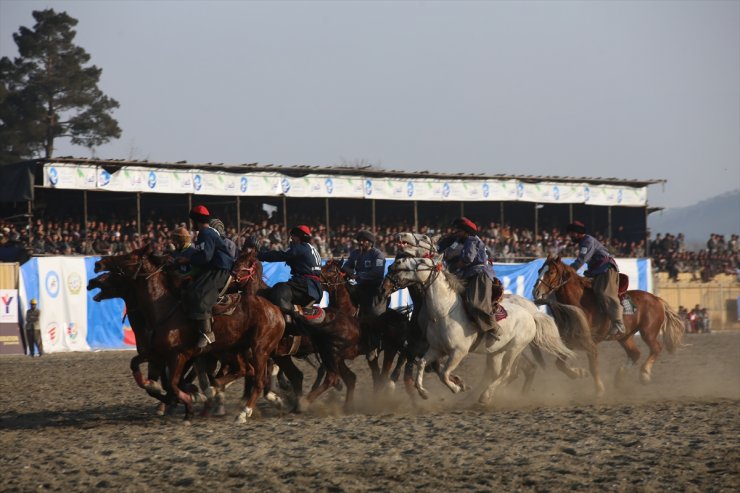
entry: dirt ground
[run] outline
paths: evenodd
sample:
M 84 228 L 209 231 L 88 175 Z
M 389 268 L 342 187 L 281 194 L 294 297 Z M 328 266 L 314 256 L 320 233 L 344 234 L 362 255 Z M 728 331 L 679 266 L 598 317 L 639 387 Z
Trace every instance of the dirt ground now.
M 182 425 L 182 411 L 168 418 L 154 415 L 155 402 L 136 386 L 127 368 L 132 352 L 54 354 L 35 359 L 19 356 L 1 356 L 0 445 L 3 459 L 1 491 L 174 491 L 455 491 L 739 491 L 740 480 L 740 332 L 687 335 L 686 346 L 674 355 L 663 353 L 654 367 L 652 384 L 638 384 L 638 370 L 631 371 L 626 388 L 615 389 L 613 375 L 625 356 L 617 343 L 601 344 L 601 365 L 607 389 L 605 397 L 595 400 L 591 379 L 570 380 L 555 370 L 552 360 L 538 371 L 532 391 L 523 397 L 519 392 L 521 379 L 499 392 L 490 408 L 473 407 L 470 394 L 453 395 L 431 374 L 425 379 L 432 396 L 429 401 L 410 400 L 402 388 L 379 396 L 372 393 L 366 362 L 357 359 L 351 366 L 359 376 L 356 409 L 351 415 L 340 412 L 343 395 L 333 390 L 302 415 L 282 413 L 261 399 L 258 416 L 239 426 L 233 421 L 242 384 L 230 388 L 227 418 L 197 418 L 190 427 Z M 460 374 L 474 384 L 484 361 L 473 355 L 464 362 Z M 576 363 L 585 368 L 585 358 L 580 354 Z

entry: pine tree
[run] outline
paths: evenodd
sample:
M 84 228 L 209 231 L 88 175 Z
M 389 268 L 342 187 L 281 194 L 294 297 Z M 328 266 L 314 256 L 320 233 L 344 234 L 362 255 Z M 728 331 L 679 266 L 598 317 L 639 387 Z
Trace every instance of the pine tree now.
M 102 70 L 94 65 L 86 67 L 91 57 L 84 49 L 74 44 L 76 20 L 65 12 L 57 13 L 52 9 L 32 12 L 36 23 L 32 30 L 23 26 L 13 36 L 20 55 L 12 61 L 7 57 L 0 58 L 0 160 L 6 162 L 30 158 L 42 153 L 49 159 L 53 156 L 55 138 L 70 138 L 73 144 L 94 147 L 120 137 L 121 131 L 116 120 L 111 116 L 112 110 L 119 107 L 118 102 L 107 96 L 99 89 L 98 84 Z

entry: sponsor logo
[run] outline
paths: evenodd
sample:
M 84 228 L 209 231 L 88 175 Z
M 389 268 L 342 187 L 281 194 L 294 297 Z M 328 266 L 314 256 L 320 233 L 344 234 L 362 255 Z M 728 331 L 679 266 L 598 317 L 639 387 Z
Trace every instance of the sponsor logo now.
M 68 289 L 71 294 L 76 295 L 80 293 L 82 285 L 82 281 L 80 276 L 77 272 L 72 272 L 67 278 L 67 285 Z
M 445 182 L 442 187 L 442 196 L 446 198 L 447 197 L 449 197 L 450 193 L 450 187 L 449 183 Z
M 589 186 L 585 186 L 584 189 L 584 199 L 585 201 L 589 201 L 590 199 L 590 188 Z
M 331 178 L 327 178 L 325 181 L 325 187 L 328 194 L 332 194 L 333 192 L 333 181 Z
M 57 170 L 54 166 L 49 169 L 48 175 L 51 186 L 55 187 L 58 183 L 59 179 L 59 175 Z
M 482 187 L 482 191 L 483 197 L 488 197 L 490 193 L 490 187 L 488 183 L 483 183 Z
M 111 175 L 105 170 L 101 170 L 99 175 L 98 178 L 98 186 L 101 187 L 105 187 L 110 184 L 111 179 Z
M 621 189 L 619 189 L 617 193 L 617 203 L 621 203 L 623 200 L 623 190 Z
M 246 177 L 241 177 L 240 182 L 240 191 L 245 194 L 248 188 L 248 178 Z
M 47 326 L 46 331 L 48 336 L 48 340 L 50 341 L 52 345 L 56 345 L 60 342 L 60 337 L 59 330 L 57 322 L 50 322 Z
M 558 186 L 553 186 L 552 193 L 553 197 L 555 200 L 559 200 L 560 196 L 560 191 Z
M 414 195 L 414 186 L 413 182 L 409 181 L 406 186 L 408 196 L 411 197 Z
M 54 271 L 49 271 L 46 276 L 45 281 L 45 287 L 48 294 L 51 298 L 55 298 L 58 296 L 60 288 L 60 282 L 59 275 Z
M 290 190 L 291 187 L 290 182 L 287 178 L 283 178 L 281 181 L 281 186 L 282 192 L 283 194 L 287 194 Z
M 69 339 L 73 341 L 75 341 L 77 338 L 79 334 L 78 330 L 75 323 L 70 321 L 66 329 L 66 334 Z
M 193 176 L 193 184 L 194 188 L 196 191 L 200 191 L 202 186 L 202 180 L 201 175 L 197 174 Z
M 373 184 L 372 180 L 368 179 L 365 182 L 365 188 L 364 186 L 365 191 L 365 195 L 369 196 L 372 195 L 373 189 Z
M 10 313 L 10 303 L 13 301 L 14 297 L 9 295 L 10 294 L 4 294 L 2 298 L 0 298 L 3 304 L 3 311 L 5 315 L 9 315 Z
M 157 177 L 155 172 L 151 171 L 148 176 L 148 180 L 147 184 L 150 189 L 154 189 L 156 187 L 157 181 Z
M 520 198 L 523 196 L 524 192 L 524 184 L 522 183 L 518 183 L 517 186 L 517 197 Z

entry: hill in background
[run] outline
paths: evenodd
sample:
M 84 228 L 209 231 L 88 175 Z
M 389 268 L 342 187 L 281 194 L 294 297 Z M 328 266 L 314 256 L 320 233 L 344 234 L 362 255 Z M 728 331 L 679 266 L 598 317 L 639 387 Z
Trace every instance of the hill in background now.
M 706 247 L 706 243 L 712 233 L 723 234 L 728 241 L 731 234 L 740 234 L 740 190 L 734 190 L 687 207 L 675 208 L 653 213 L 648 216 L 648 225 L 653 239 L 657 234 L 673 233 L 672 234 L 684 233 L 686 240 L 686 246 L 691 250 L 698 250 Z

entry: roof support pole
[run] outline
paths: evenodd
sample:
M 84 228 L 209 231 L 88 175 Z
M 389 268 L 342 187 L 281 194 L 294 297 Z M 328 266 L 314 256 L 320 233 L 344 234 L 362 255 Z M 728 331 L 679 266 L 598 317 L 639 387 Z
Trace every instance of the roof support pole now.
M 417 232 L 419 231 L 418 222 L 418 209 L 417 205 L 418 205 L 417 201 L 413 201 L 414 221 L 414 231 Z
M 240 233 L 241 227 L 240 200 L 240 196 L 236 195 L 236 229 L 238 235 Z M 237 237 L 236 241 L 238 242 L 239 240 Z
M 464 203 L 462 200 L 460 203 L 460 217 L 464 217 L 465 216 Z
M 288 229 L 287 222 L 287 198 L 284 194 L 282 198 L 283 220 L 283 226 L 286 231 Z
M 503 228 L 504 224 L 504 203 L 502 200 L 500 203 L 500 228 Z
M 187 194 L 187 211 L 186 216 L 188 216 L 190 211 L 191 209 L 192 211 L 192 194 L 188 193 L 190 194 Z
M 83 194 L 83 222 L 84 228 L 87 232 L 88 216 L 88 191 L 84 189 Z
M 573 223 L 573 205 L 571 202 L 569 205 L 569 223 Z
M 329 201 L 329 197 L 325 198 L 325 213 L 326 231 L 326 235 L 328 239 L 330 236 L 330 214 Z
M 610 241 L 611 241 L 612 237 L 612 207 L 608 205 L 608 227 L 607 236 Z
M 371 223 L 374 235 L 376 232 L 376 203 L 375 199 L 371 199 Z
M 137 192 L 136 195 L 136 200 L 137 220 L 137 232 L 141 237 L 141 192 Z
M 539 216 L 539 212 L 540 204 L 539 204 L 535 202 L 534 205 L 534 231 L 533 244 L 537 245 L 536 244 L 537 242 L 537 238 L 539 227 L 539 220 L 538 222 Z

